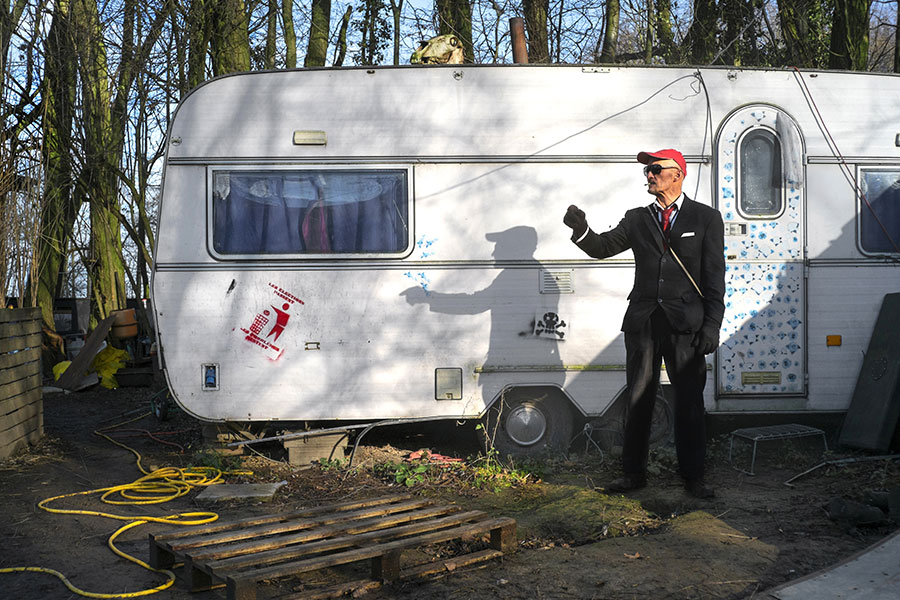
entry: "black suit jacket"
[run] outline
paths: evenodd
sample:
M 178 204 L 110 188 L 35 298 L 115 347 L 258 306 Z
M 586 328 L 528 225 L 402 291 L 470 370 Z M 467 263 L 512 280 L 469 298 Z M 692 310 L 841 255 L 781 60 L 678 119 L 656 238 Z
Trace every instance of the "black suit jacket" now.
M 584 239 L 576 243 L 588 255 L 600 259 L 612 256 L 631 248 L 635 258 L 635 275 L 633 288 L 628 297 L 629 303 L 622 325 L 622 331 L 636 331 L 658 306 L 663 309 L 673 330 L 688 333 L 698 331 L 701 327 L 720 328 L 724 313 L 725 269 L 723 219 L 717 210 L 691 200 L 685 196 L 669 235 L 669 244 L 690 273 L 702 293 L 702 298 L 672 255 L 664 241 L 653 205 L 628 210 L 618 225 L 610 231 L 599 234 L 589 230 Z

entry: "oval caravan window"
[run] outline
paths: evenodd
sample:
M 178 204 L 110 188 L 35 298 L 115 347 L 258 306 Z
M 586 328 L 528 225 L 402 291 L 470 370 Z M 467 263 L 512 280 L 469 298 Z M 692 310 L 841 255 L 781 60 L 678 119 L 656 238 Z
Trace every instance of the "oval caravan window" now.
M 741 136 L 738 144 L 737 171 L 737 186 L 738 210 L 746 218 L 770 218 L 778 215 L 784 210 L 784 187 L 783 183 L 781 145 L 774 131 L 765 127 L 754 127 Z

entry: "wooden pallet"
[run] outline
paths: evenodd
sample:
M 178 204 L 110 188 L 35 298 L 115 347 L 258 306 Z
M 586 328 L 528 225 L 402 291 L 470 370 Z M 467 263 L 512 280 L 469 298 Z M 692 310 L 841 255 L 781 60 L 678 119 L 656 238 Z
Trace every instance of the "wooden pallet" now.
M 181 572 L 193 591 L 203 591 L 225 584 L 227 600 L 256 600 L 259 582 L 308 573 L 369 560 L 371 569 L 369 578 L 345 582 L 287 597 L 301 599 L 336 597 L 346 593 L 374 588 L 385 582 L 437 574 L 498 557 L 516 549 L 516 521 L 507 517 L 491 518 L 483 511 L 465 511 L 454 505 L 437 505 L 428 500 L 403 495 L 348 502 L 306 509 L 287 514 L 259 516 L 230 522 L 217 522 L 194 528 L 184 528 L 149 536 L 151 567 L 167 570 L 182 562 L 184 566 Z M 405 564 L 415 548 L 456 540 L 476 540 L 488 535 L 489 547 L 446 559 L 401 567 L 401 558 Z

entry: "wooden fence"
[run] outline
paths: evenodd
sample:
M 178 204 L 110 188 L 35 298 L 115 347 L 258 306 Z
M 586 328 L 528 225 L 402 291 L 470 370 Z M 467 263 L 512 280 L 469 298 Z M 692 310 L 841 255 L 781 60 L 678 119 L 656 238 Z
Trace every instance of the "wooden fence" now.
M 8 457 L 26 445 L 36 443 L 43 435 L 42 377 L 41 364 L 41 314 L 38 308 L 22 309 L 0 309 L 0 459 Z

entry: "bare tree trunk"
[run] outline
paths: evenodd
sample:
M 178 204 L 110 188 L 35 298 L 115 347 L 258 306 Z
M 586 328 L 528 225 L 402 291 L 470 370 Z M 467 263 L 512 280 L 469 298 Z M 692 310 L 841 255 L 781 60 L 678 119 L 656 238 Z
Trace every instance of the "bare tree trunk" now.
M 18 26 L 25 7 L 28 1 L 24 0 L 16 0 L 12 5 L 6 0 L 0 6 L 0 73 L 4 74 L 4 80 L 1 85 L 5 85 L 6 63 L 12 34 Z
M 285 66 L 289 69 L 297 68 L 297 44 L 296 35 L 293 18 L 293 0 L 283 0 L 282 5 L 282 19 L 284 31 L 284 39 L 286 50 Z
M 168 99 L 167 104 L 173 99 L 177 101 L 189 91 L 187 73 L 185 69 L 187 65 L 187 57 L 186 44 L 184 38 L 184 29 L 179 21 L 177 11 L 173 11 L 170 15 L 170 23 L 168 45 L 168 50 L 166 54 L 167 70 L 167 81 L 166 92 Z M 167 111 L 167 123 L 170 116 Z
M 793 66 L 802 67 L 823 67 L 819 59 L 822 49 L 818 47 L 823 35 L 819 28 L 824 24 L 821 12 L 821 4 L 813 0 L 781 0 L 778 5 L 778 14 L 788 62 Z
M 267 27 L 264 65 L 266 69 L 270 70 L 275 68 L 275 59 L 277 28 L 277 19 L 278 9 L 277 0 L 268 0 Z
M 400 35 L 401 19 L 404 0 L 390 0 L 390 4 L 393 18 L 393 63 L 395 66 L 400 64 Z
M 330 25 L 331 0 L 312 0 L 309 40 L 306 57 L 304 63 L 304 67 L 320 67 L 325 65 L 327 54 Z
M 188 67 L 187 88 L 181 90 L 180 96 L 183 97 L 186 93 L 206 80 L 206 62 L 212 35 L 211 19 L 212 21 L 211 9 L 207 2 L 212 2 L 216 0 L 190 0 L 186 15 L 187 27 L 187 36 L 189 48 L 188 55 Z
M 347 46 L 347 34 L 352 13 L 352 6 L 348 6 L 342 18 L 338 36 L 338 40 L 335 51 L 335 57 L 332 64 L 336 67 L 341 67 L 346 56 Z
M 617 47 L 619 28 L 620 5 L 618 0 L 607 0 L 606 15 L 604 30 L 602 49 L 599 57 L 598 62 L 603 63 L 615 63 L 617 55 Z
M 211 45 L 213 74 L 218 75 L 229 73 L 251 71 L 249 36 L 249 23 L 243 0 L 207 0 L 213 4 Z
M 674 64 L 680 62 L 678 50 L 674 40 L 672 17 L 671 0 L 657 0 L 656 33 L 658 51 L 659 55 L 663 58 L 666 64 Z
M 745 0 L 722 0 L 722 10 L 724 14 L 725 28 L 725 38 L 719 53 L 722 57 L 722 63 L 740 67 L 744 61 L 744 47 L 743 38 L 744 30 L 747 25 L 744 13 Z
M 474 62 L 474 52 L 472 30 L 472 7 L 469 0 L 435 0 L 435 5 L 439 20 L 439 34 L 453 34 L 462 42 L 465 56 L 465 62 Z
M 555 39 L 551 40 L 551 52 L 552 60 L 556 63 L 560 63 L 561 61 L 563 40 L 564 16 L 567 8 L 565 4 L 565 0 L 559 0 L 556 26 L 556 34 Z
M 92 284 L 94 317 L 99 320 L 125 306 L 124 275 L 125 268 L 117 219 L 115 213 L 119 211 L 118 189 L 114 169 L 119 165 L 122 145 L 116 141 L 124 138 L 124 124 L 113 122 L 113 100 L 102 29 L 96 3 L 92 0 L 72 0 L 72 18 L 76 28 L 75 48 L 79 61 L 83 102 L 84 166 L 79 178 L 79 195 L 89 200 L 91 227 L 91 243 L 89 273 Z M 133 10 L 127 12 L 122 34 L 129 37 L 133 24 Z M 130 42 L 126 39 L 123 46 Z
M 895 39 L 894 52 L 893 71 L 896 73 L 900 73 L 900 1 L 897 2 L 897 17 L 895 23 Z
M 147 227 L 149 220 L 147 216 L 146 198 L 151 167 L 151 162 L 148 158 L 150 142 L 150 136 L 147 125 L 150 119 L 148 107 L 148 94 L 146 88 L 146 74 L 142 71 L 139 75 L 136 82 L 137 102 L 137 113 L 135 121 L 134 143 L 135 149 L 135 164 L 133 177 L 136 181 L 133 196 L 138 219 L 136 235 L 134 242 L 138 247 L 135 295 L 139 298 L 149 298 L 149 268 L 152 264 L 152 259 L 148 260 L 145 251 L 148 245 L 152 247 L 152 242 L 148 244 L 148 237 L 152 238 L 152 229 Z
M 43 147 L 42 151 L 45 168 L 45 187 L 38 248 L 36 254 L 38 278 L 36 300 L 41 309 L 43 326 L 55 332 L 53 313 L 54 300 L 58 297 L 62 272 L 65 268 L 68 244 L 79 207 L 73 195 L 73 169 L 71 151 L 73 144 L 71 138 L 76 92 L 76 73 L 70 26 L 69 3 L 61 2 L 54 5 L 51 26 L 45 44 L 44 108 L 42 122 Z
M 35 196 L 34 190 L 37 180 L 28 174 L 20 150 L 25 145 L 19 138 L 19 132 L 38 118 L 35 111 L 29 115 L 26 108 L 32 101 L 31 57 L 38 42 L 38 27 L 27 27 L 23 20 L 24 10 L 27 4 L 25 0 L 17 0 L 11 4 L 7 1 L 0 8 L 0 298 L 6 307 L 7 292 L 11 290 L 11 273 L 15 273 L 19 289 L 19 296 L 24 300 L 25 290 L 25 273 L 18 262 L 23 254 L 21 247 L 22 243 L 36 244 L 36 235 L 26 229 L 29 219 L 22 206 L 22 199 Z M 28 55 L 27 77 L 25 81 L 15 79 L 8 61 L 12 35 L 16 30 L 22 35 L 27 35 L 27 29 L 34 31 L 34 36 L 16 51 Z M 42 14 L 45 6 L 40 2 L 35 11 Z M 31 258 L 31 265 L 37 264 L 37 259 Z M 30 294 L 29 299 L 34 300 L 35 294 Z M 36 283 L 38 277 L 34 277 L 31 282 Z
M 95 303 L 94 316 L 99 319 L 125 306 L 125 268 L 119 224 L 122 219 L 119 196 L 121 167 L 129 109 L 128 102 L 138 68 L 145 63 L 151 47 L 157 42 L 171 6 L 166 2 L 154 18 L 147 35 L 138 45 L 134 38 L 137 0 L 126 0 L 123 7 L 121 54 L 117 72 L 110 74 L 100 18 L 95 0 L 72 0 L 72 19 L 77 29 L 74 38 L 74 47 L 80 69 L 83 104 L 84 166 L 79 176 L 77 193 L 90 201 L 91 245 L 89 271 Z
M 385 58 L 384 51 L 390 46 L 391 26 L 385 15 L 387 8 L 386 0 L 361 0 L 360 5 L 361 14 L 359 19 L 351 25 L 360 32 L 359 50 L 354 56 L 354 63 L 362 65 L 373 65 L 382 64 Z
M 863 71 L 867 70 L 869 36 L 869 11 L 871 4 L 870 0 L 836 0 L 831 38 L 829 68 Z
M 716 55 L 716 39 L 718 15 L 715 0 L 694 0 L 694 17 L 685 40 L 692 63 L 699 65 L 709 64 Z
M 528 57 L 529 63 L 549 63 L 548 19 L 549 5 L 549 0 L 523 0 L 523 9 L 528 41 Z

